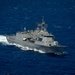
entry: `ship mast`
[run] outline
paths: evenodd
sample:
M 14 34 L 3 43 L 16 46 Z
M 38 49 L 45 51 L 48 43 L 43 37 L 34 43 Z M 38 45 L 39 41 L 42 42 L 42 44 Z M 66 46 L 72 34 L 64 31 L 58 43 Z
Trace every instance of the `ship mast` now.
M 46 31 L 47 27 L 47 23 L 46 25 L 44 18 L 42 18 L 41 29 L 41 30 Z
M 39 30 L 46 31 L 47 27 L 47 23 L 46 25 L 45 21 L 43 16 L 42 21 L 41 23 L 38 23 L 37 30 Z

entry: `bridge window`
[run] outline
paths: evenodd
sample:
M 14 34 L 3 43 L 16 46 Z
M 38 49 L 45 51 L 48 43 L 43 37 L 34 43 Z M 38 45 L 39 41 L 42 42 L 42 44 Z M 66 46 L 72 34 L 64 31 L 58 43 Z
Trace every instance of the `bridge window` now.
M 38 41 L 42 41 L 42 38 L 39 38 Z

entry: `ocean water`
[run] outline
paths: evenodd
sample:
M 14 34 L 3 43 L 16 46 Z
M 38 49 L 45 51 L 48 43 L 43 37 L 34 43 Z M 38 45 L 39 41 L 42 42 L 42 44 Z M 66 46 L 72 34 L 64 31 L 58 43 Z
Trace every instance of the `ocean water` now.
M 55 39 L 61 44 L 67 46 L 67 49 L 64 51 L 68 52 L 68 54 L 64 56 L 58 56 L 51 54 L 48 55 L 46 54 L 35 51 L 24 50 L 16 46 L 12 45 L 8 45 L 0 43 L 0 75 L 75 75 L 75 0 L 0 0 L 0 35 L 7 35 L 14 34 L 18 31 L 23 31 L 23 28 L 26 27 L 28 28 L 26 29 L 35 29 L 37 22 L 41 22 L 42 15 L 48 25 L 48 26 L 47 30 L 53 34 L 55 35 Z M 1 36 L 0 38 L 1 40 Z

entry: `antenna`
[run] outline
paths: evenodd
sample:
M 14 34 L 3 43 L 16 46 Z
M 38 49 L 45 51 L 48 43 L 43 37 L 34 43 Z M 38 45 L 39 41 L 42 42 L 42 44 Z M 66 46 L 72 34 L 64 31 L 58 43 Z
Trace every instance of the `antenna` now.
M 45 22 L 44 17 L 45 16 L 42 16 L 42 20 L 41 27 L 42 30 L 46 31 L 47 25 Z
M 46 22 L 44 20 L 44 16 L 42 16 L 42 22 Z

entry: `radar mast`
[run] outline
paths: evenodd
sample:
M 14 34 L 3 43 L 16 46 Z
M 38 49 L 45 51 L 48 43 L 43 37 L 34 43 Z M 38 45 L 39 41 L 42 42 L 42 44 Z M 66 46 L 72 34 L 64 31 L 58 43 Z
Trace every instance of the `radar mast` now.
M 41 29 L 41 30 L 46 31 L 47 27 L 47 24 L 45 22 L 44 17 L 42 17 Z
M 47 24 L 45 23 L 44 16 L 42 18 L 42 22 L 37 24 L 37 30 L 39 30 L 46 31 L 47 27 Z

